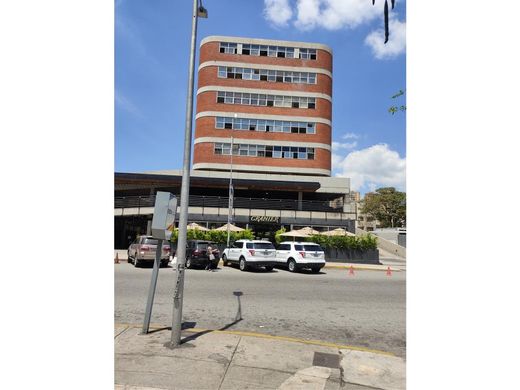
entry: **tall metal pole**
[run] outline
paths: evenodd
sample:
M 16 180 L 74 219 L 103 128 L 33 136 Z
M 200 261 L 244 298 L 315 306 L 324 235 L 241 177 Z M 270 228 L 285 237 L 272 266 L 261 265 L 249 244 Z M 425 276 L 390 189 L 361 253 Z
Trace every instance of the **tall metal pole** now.
M 233 202 L 234 192 L 232 183 L 233 163 L 233 150 L 234 148 L 233 137 L 231 137 L 231 149 L 230 172 L 229 190 L 228 197 L 228 212 L 227 239 L 227 246 L 229 249 L 230 241 L 230 227 L 232 216 Z M 235 116 L 236 118 L 236 113 Z
M 189 77 L 186 106 L 184 152 L 183 169 L 181 191 L 179 223 L 178 243 L 176 252 L 177 258 L 176 281 L 173 299 L 173 314 L 171 340 L 170 346 L 173 348 L 180 346 L 181 333 L 182 313 L 186 248 L 187 238 L 187 229 L 190 177 L 191 148 L 192 128 L 193 102 L 194 72 L 196 47 L 196 40 L 198 13 L 198 0 L 193 0 L 192 30 L 191 39 L 191 47 L 189 69 Z

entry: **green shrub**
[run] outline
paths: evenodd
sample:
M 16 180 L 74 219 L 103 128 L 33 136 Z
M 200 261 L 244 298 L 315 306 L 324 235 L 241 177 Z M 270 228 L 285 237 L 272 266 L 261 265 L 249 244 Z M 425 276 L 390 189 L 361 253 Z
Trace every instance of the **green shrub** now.
M 227 231 L 223 231 L 211 230 L 205 233 L 208 241 L 214 242 L 218 244 L 226 244 L 227 242 Z
M 357 236 L 336 236 L 316 235 L 312 235 L 309 240 L 318 244 L 324 248 L 342 249 L 351 250 L 362 250 L 377 249 L 377 238 L 371 235 L 367 235 L 359 237 Z
M 276 245 L 278 245 L 285 239 L 280 235 L 286 232 L 285 228 L 282 227 L 282 228 L 276 231 L 275 234 L 275 241 Z
M 232 235 L 233 239 L 231 240 L 231 236 L 229 240 L 235 242 L 234 241 L 241 239 L 250 239 L 250 240 L 254 239 L 254 235 L 251 229 L 245 229 L 244 231 L 238 232 L 232 232 Z

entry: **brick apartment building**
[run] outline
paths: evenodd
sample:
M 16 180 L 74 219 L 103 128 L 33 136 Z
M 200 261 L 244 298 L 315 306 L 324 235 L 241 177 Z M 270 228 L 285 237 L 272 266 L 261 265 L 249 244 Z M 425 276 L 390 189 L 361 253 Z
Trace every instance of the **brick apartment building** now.
M 228 188 L 232 165 L 234 190 L 233 223 L 239 226 L 253 229 L 257 237 L 273 239 L 274 232 L 282 226 L 288 229 L 311 226 L 320 231 L 342 227 L 354 232 L 357 217 L 355 204 L 350 191 L 350 179 L 342 177 L 331 177 L 332 105 L 332 50 L 323 44 L 233 37 L 209 36 L 201 41 L 197 96 L 193 161 L 190 183 L 188 220 L 210 228 L 220 226 L 227 222 L 228 210 Z M 167 191 L 180 195 L 181 170 L 168 170 L 152 172 L 115 174 L 115 248 L 124 249 L 135 235 L 149 232 L 156 191 Z
M 295 175 L 330 176 L 331 170 L 332 64 L 332 49 L 321 44 L 231 37 L 211 36 L 202 40 L 200 48 L 200 64 L 198 70 L 198 86 L 193 169 L 229 171 L 232 136 L 234 145 L 233 160 L 233 170 L 243 172 L 264 172 Z

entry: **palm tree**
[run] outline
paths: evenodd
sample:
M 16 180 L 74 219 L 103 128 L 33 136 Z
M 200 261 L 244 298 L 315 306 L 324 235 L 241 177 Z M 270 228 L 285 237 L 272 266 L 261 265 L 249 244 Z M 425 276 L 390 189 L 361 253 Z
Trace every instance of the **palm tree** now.
M 384 11 L 384 17 L 385 35 L 385 39 L 384 43 L 386 44 L 388 42 L 389 34 L 388 5 L 388 0 L 385 0 Z M 394 9 L 395 1 L 396 0 L 391 0 L 391 6 L 392 10 Z M 372 0 L 373 5 L 375 4 L 375 0 Z

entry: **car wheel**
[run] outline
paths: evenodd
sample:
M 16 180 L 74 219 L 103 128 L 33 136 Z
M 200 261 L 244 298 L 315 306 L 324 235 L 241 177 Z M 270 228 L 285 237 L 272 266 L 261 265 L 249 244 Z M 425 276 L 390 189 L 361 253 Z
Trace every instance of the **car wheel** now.
M 319 273 L 321 269 L 321 267 L 314 267 L 310 269 L 312 270 L 311 271 L 314 273 Z
M 265 266 L 265 270 L 269 272 L 273 271 L 274 267 L 272 266 Z
M 228 263 L 226 255 L 223 255 L 222 259 L 223 261 L 223 266 L 228 266 L 229 263 Z
M 241 257 L 239 261 L 239 267 L 241 271 L 246 271 L 247 269 L 247 265 L 246 261 L 244 257 Z
M 295 272 L 297 268 L 296 265 L 296 263 L 294 259 L 290 259 L 288 263 L 288 270 L 291 272 Z
M 189 256 L 187 259 L 186 257 L 186 265 L 185 263 L 186 268 L 192 268 L 192 264 L 191 259 Z

